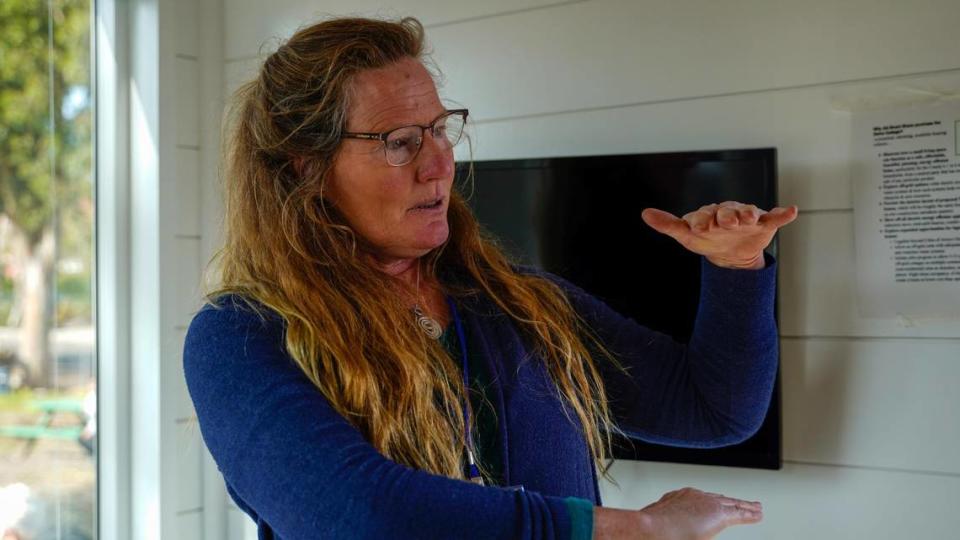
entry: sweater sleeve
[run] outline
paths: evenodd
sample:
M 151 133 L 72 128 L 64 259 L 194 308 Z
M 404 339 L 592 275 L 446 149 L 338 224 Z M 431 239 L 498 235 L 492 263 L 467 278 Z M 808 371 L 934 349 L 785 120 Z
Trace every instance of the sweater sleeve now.
M 592 540 L 593 536 L 594 504 L 590 501 L 585 499 L 574 497 L 565 498 L 571 521 L 571 540 Z
M 621 315 L 601 301 L 569 282 L 553 274 L 542 273 L 565 290 L 574 308 L 600 340 L 628 371 L 629 376 L 617 370 L 603 356 L 594 356 L 603 379 L 610 407 L 619 425 L 628 435 L 648 442 L 676 446 L 708 448 L 737 444 L 751 437 L 761 426 L 771 398 L 778 365 L 778 333 L 774 316 L 776 260 L 765 252 L 765 268 L 758 270 L 737 270 L 718 267 L 701 257 L 701 289 L 697 314 L 690 341 L 684 344 Z
M 570 539 L 572 525 L 564 498 L 474 484 L 416 470 L 385 458 L 334 409 L 285 351 L 283 326 L 278 317 L 263 317 L 228 301 L 218 308 L 207 306 L 195 316 L 188 331 L 183 358 L 186 381 L 198 418 L 202 437 L 239 506 L 256 514 L 251 516 L 286 540 L 338 537 L 367 538 L 481 538 Z

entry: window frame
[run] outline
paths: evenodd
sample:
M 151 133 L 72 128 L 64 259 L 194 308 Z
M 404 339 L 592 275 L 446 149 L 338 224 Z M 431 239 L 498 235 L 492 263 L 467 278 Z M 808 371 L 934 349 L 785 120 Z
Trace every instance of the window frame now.
M 130 358 L 130 193 L 129 178 L 130 124 L 128 83 L 130 79 L 129 60 L 129 3 L 122 0 L 92 0 L 91 47 L 93 58 L 94 147 L 95 269 L 95 302 L 98 447 L 97 456 L 96 529 L 99 540 L 121 540 L 133 537 L 131 527 L 131 425 L 130 365 L 122 359 Z

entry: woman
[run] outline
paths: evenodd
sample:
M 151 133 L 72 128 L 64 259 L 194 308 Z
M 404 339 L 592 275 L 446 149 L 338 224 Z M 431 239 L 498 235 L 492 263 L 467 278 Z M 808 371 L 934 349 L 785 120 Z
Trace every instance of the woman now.
M 610 437 L 619 423 L 653 441 L 700 446 L 727 445 L 750 436 L 763 418 L 776 371 L 776 331 L 772 316 L 774 260 L 762 252 L 778 228 L 796 217 L 796 208 L 763 211 L 733 202 L 707 206 L 680 219 L 655 209 L 643 211 L 645 222 L 704 256 L 704 298 L 690 345 L 680 344 L 622 317 L 575 286 L 551 274 L 512 265 L 479 228 L 454 184 L 453 150 L 468 112 L 444 108 L 425 63 L 423 29 L 416 20 L 338 19 L 303 28 L 266 59 L 257 78 L 238 89 L 226 153 L 227 237 L 219 256 L 220 284 L 189 326 L 183 366 L 204 439 L 223 474 L 233 500 L 257 522 L 263 538 L 709 538 L 730 524 L 759 521 L 760 505 L 685 488 L 639 511 L 601 508 L 596 471 L 609 454 Z

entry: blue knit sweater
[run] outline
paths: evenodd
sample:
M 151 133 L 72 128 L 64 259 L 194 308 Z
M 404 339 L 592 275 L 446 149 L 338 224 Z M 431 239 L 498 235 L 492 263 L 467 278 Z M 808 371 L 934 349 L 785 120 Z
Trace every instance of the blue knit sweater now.
M 232 499 L 258 523 L 261 539 L 366 538 L 473 538 L 569 539 L 572 532 L 566 497 L 577 497 L 601 504 L 596 471 L 579 424 L 568 421 L 564 407 L 576 421 L 572 408 L 561 402 L 545 366 L 528 355 L 527 344 L 511 320 L 490 301 L 479 297 L 458 299 L 461 315 L 497 382 L 493 392 L 497 409 L 503 485 L 524 485 L 524 491 L 472 484 L 409 468 L 385 458 L 329 404 L 284 351 L 284 324 L 276 315 L 262 319 L 228 297 L 219 308 L 204 307 L 190 324 L 183 357 L 186 380 L 205 442 L 224 477 Z M 716 267 L 703 258 L 700 303 L 691 340 L 684 345 L 618 314 L 602 302 L 555 275 L 538 272 L 562 286 L 579 313 L 629 371 L 629 377 L 598 361 L 614 418 L 625 431 L 644 441 L 690 447 L 715 447 L 738 443 L 755 433 L 767 412 L 777 367 L 777 331 L 773 315 L 776 263 L 768 254 L 764 270 L 733 270 Z

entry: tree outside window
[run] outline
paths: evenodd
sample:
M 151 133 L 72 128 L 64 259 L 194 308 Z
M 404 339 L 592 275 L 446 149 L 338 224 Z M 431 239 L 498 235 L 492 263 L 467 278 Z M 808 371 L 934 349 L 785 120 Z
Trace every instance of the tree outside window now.
M 96 476 L 94 269 L 93 104 L 92 97 L 91 0 L 3 0 L 0 4 L 0 538 L 94 539 Z

